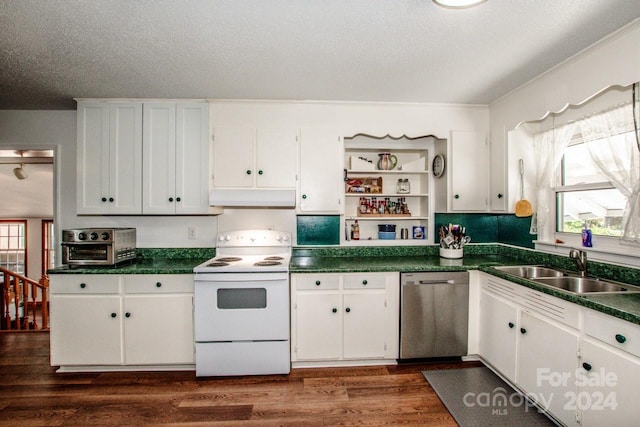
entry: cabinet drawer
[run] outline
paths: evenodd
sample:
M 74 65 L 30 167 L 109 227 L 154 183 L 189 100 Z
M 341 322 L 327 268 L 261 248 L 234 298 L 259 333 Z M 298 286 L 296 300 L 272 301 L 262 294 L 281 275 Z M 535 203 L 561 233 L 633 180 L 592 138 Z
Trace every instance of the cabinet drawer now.
M 297 290 L 335 290 L 339 289 L 340 283 L 339 278 L 340 276 L 336 274 L 306 274 L 302 275 L 294 275 Z
M 124 287 L 125 293 L 194 293 L 193 275 L 183 274 L 174 275 L 170 274 L 156 274 L 148 275 L 124 275 Z
M 344 289 L 384 289 L 386 284 L 386 276 L 383 274 L 378 274 L 372 273 L 366 274 L 348 274 L 344 276 Z
M 120 292 L 120 276 L 107 274 L 92 274 L 84 275 L 81 274 L 77 275 L 51 275 L 50 280 L 50 294 L 116 294 Z
M 584 328 L 586 334 L 610 345 L 632 354 L 636 356 L 640 356 L 640 326 L 613 317 L 590 310 L 586 311 Z

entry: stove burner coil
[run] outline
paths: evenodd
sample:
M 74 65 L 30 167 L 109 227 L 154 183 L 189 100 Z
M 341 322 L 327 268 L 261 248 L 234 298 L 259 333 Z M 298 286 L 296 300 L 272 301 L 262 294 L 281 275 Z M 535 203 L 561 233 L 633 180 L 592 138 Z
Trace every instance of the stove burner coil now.
M 267 256 L 269 257 L 265 257 L 264 260 L 269 261 L 280 261 L 284 259 L 283 257 L 279 256 Z
M 218 258 L 214 261 L 219 262 L 231 262 L 240 261 L 243 259 L 239 257 L 221 257 L 223 258 Z
M 207 266 L 208 267 L 222 267 L 227 266 L 230 264 L 226 262 L 213 261 L 215 262 L 208 263 Z
M 261 261 L 254 263 L 254 266 L 272 266 L 281 265 L 282 263 L 277 261 L 273 261 L 265 260 L 266 261 Z

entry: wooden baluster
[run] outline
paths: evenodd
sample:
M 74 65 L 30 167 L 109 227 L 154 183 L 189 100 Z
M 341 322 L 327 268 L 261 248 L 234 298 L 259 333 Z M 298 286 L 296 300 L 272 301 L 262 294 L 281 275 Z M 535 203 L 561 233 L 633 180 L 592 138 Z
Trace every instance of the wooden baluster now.
M 9 313 L 10 297 L 9 288 L 10 284 L 10 280 L 9 276 L 6 272 L 4 273 L 3 290 L 2 289 L 3 297 L 2 317 L 3 325 L 3 329 L 7 329 L 7 330 L 11 329 L 11 321 Z
M 36 330 L 38 329 L 36 307 L 37 309 L 37 286 L 31 282 L 30 286 L 31 292 L 31 299 L 29 303 L 29 307 L 31 308 L 32 318 L 32 329 Z M 27 313 L 28 315 L 29 311 L 27 308 Z
M 39 283 L 42 285 L 41 289 L 42 301 L 42 329 L 49 329 L 48 316 L 48 299 L 49 279 L 47 275 L 43 275 Z
M 21 292 L 20 283 L 17 277 L 13 276 L 13 280 L 14 299 L 15 313 L 15 325 L 17 330 L 21 330 L 20 315 L 20 311 L 19 309 Z

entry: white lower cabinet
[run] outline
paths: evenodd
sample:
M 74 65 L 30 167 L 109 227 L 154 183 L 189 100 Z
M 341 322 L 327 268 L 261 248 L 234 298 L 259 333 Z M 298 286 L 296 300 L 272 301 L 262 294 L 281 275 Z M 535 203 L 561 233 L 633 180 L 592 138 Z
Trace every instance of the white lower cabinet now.
M 480 303 L 480 325 L 479 348 L 480 354 L 488 361 L 504 376 L 511 381 L 515 381 L 516 359 L 516 338 L 517 308 L 513 304 L 482 291 Z
M 139 365 L 153 366 L 170 368 L 177 365 L 192 365 L 194 360 L 193 315 L 193 283 L 191 275 L 50 275 L 51 303 L 50 338 L 52 366 L 59 366 L 64 370 L 96 370 Z
M 517 375 L 517 384 L 522 389 L 535 401 L 542 407 L 549 411 L 566 425 L 576 425 L 576 410 L 567 404 L 577 391 L 574 375 L 578 361 L 577 354 L 579 336 L 577 331 L 567 328 L 540 315 L 523 311 L 520 315 L 519 327 L 517 332 L 519 336 Z
M 346 273 L 292 274 L 292 360 L 295 366 L 303 366 L 308 362 L 318 362 L 327 365 L 370 363 L 374 360 L 396 359 L 398 355 L 398 305 L 399 273 Z
M 582 346 L 580 370 L 576 372 L 579 388 L 576 400 L 570 403 L 581 411 L 582 426 L 637 426 L 640 413 L 637 406 L 637 388 L 640 383 L 640 326 L 586 309 L 585 320 L 585 336 Z
M 576 394 L 577 390 L 574 375 L 578 367 L 579 337 L 579 307 L 559 299 L 483 273 L 481 286 L 480 307 L 479 350 L 481 357 L 497 371 L 565 425 L 578 425 L 576 419 L 576 410 L 566 405 L 568 397 Z

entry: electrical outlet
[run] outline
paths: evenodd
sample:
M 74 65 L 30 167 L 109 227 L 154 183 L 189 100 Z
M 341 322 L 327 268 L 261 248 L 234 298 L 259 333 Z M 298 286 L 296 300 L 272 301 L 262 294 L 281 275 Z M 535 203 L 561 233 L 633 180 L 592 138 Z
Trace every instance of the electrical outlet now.
M 196 228 L 194 227 L 188 227 L 188 239 L 192 240 L 196 239 Z

